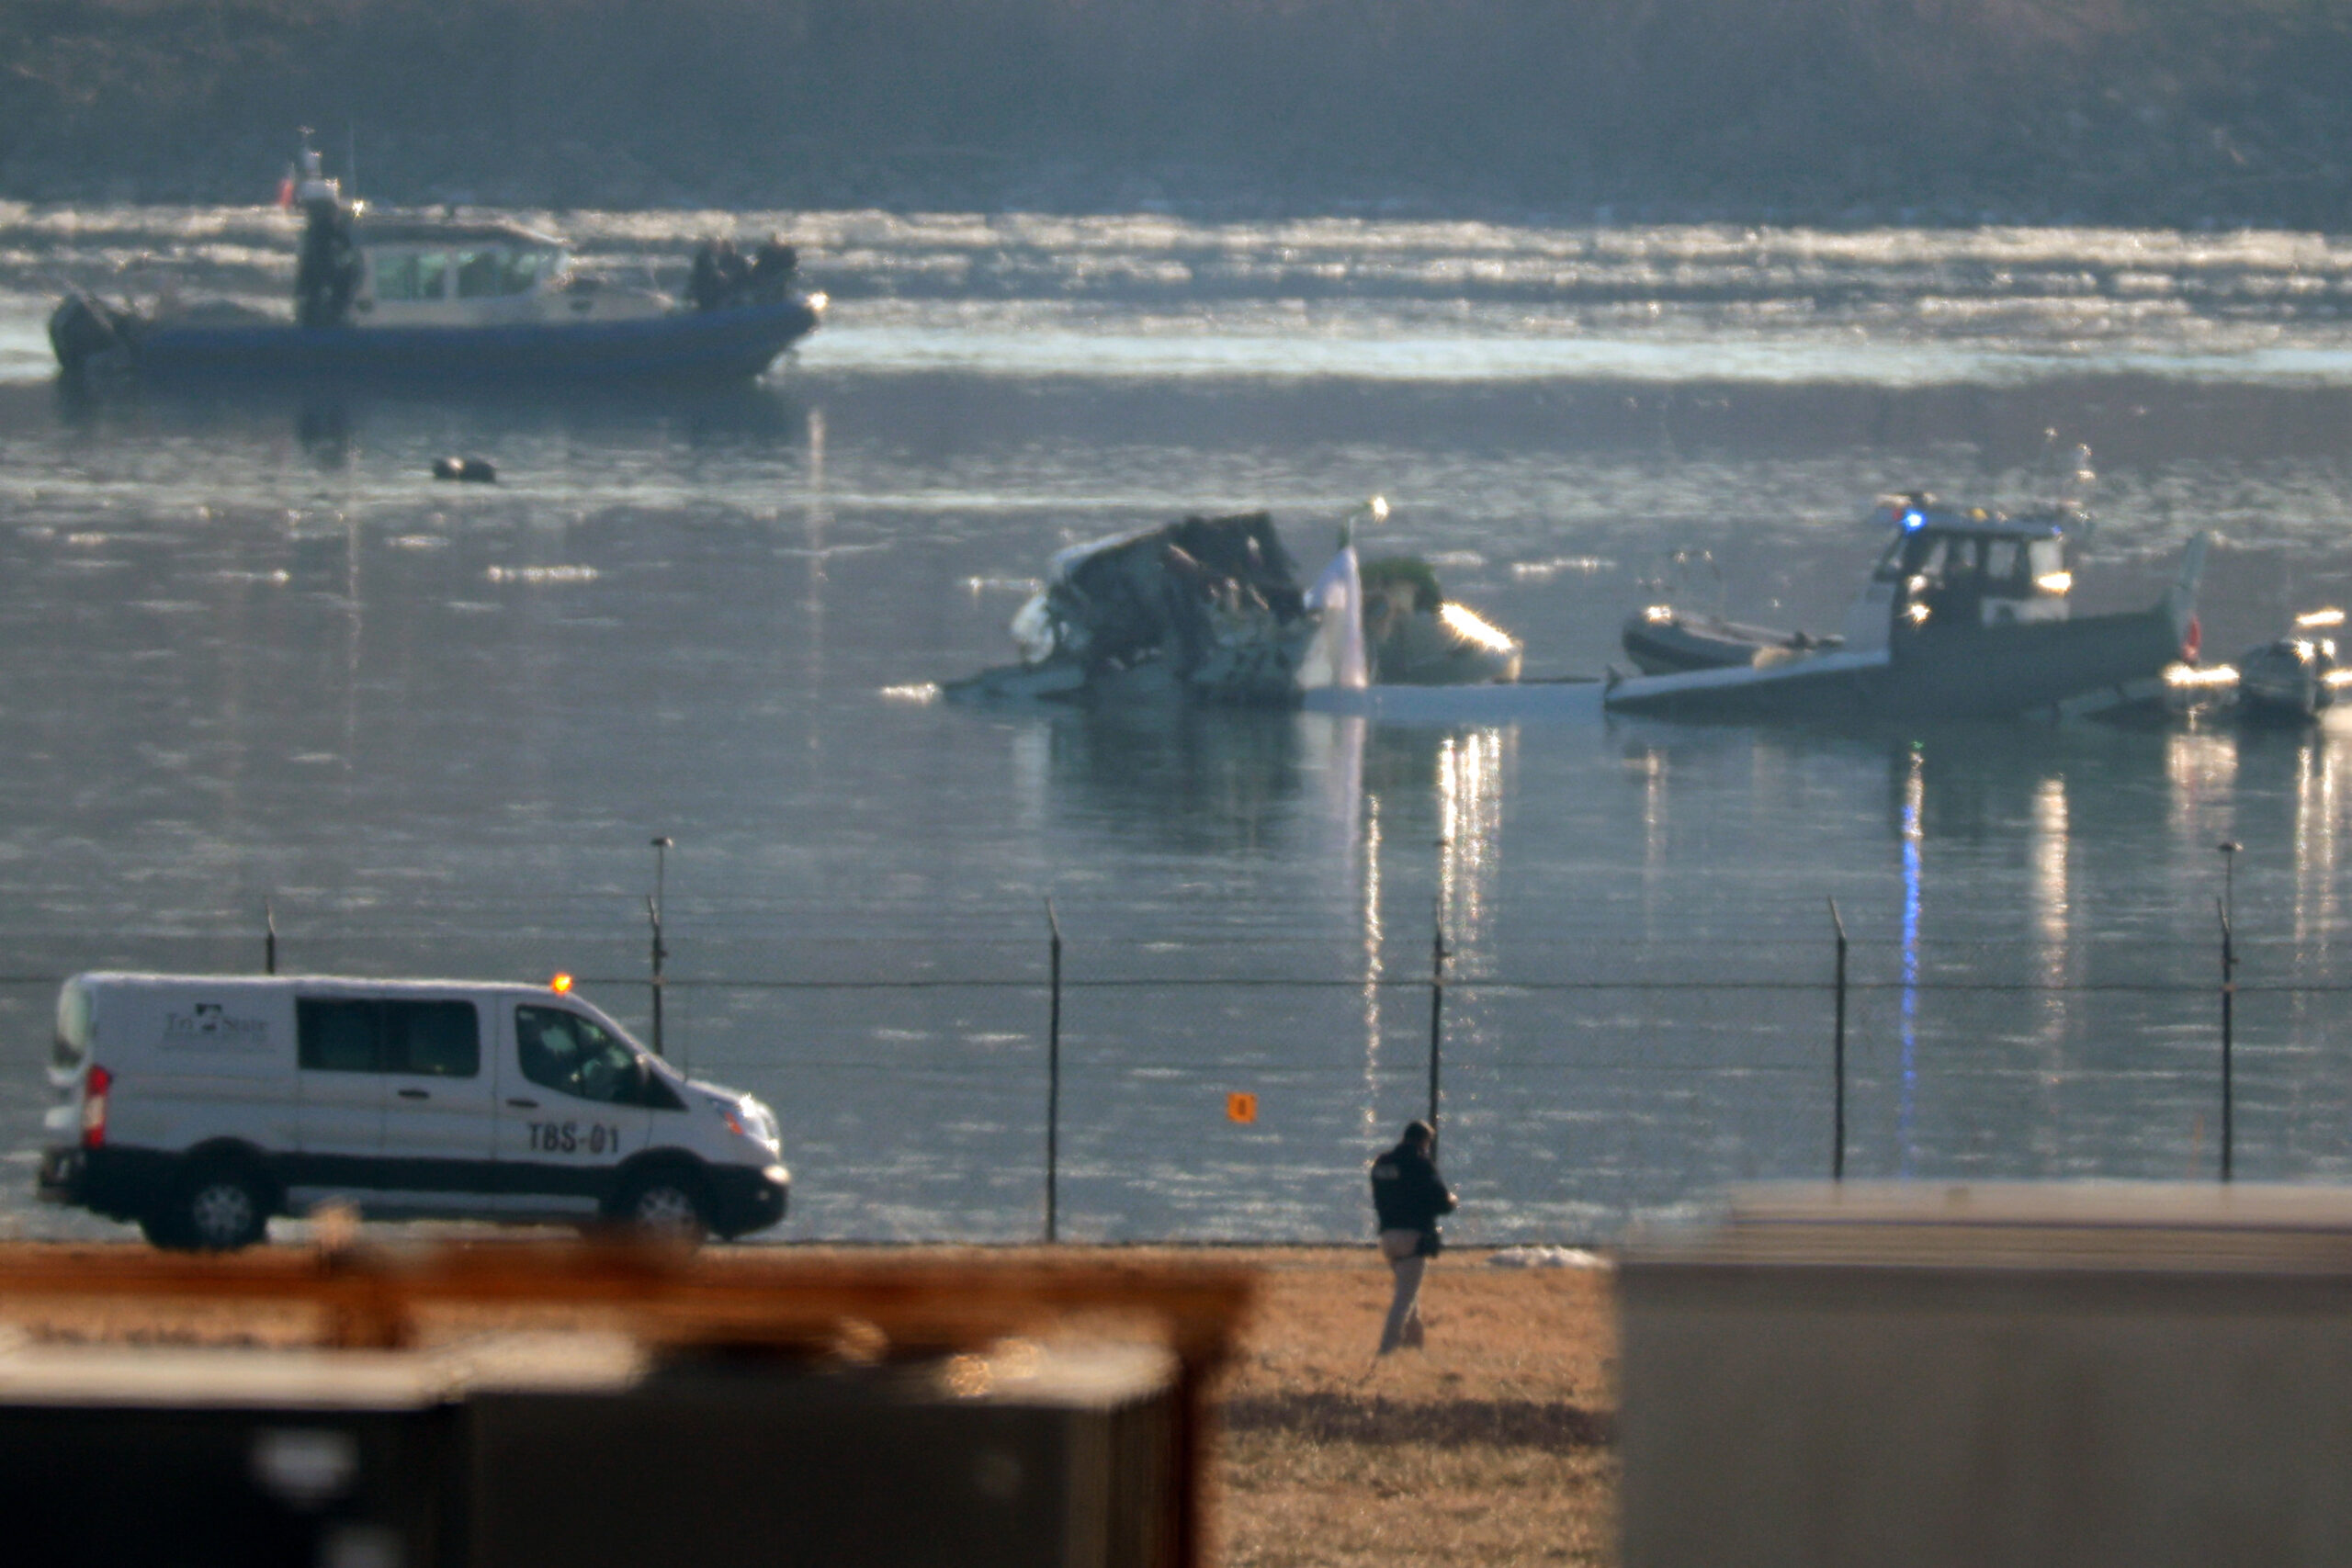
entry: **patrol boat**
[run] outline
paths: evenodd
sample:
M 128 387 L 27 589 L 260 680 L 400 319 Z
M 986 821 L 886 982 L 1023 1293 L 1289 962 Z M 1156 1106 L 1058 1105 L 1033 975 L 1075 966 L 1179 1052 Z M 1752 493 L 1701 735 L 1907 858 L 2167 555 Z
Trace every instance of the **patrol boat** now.
M 713 244 L 696 257 L 692 298 L 683 303 L 653 289 L 615 286 L 579 273 L 560 236 L 519 225 L 371 212 L 323 174 L 320 154 L 306 146 L 279 198 L 304 214 L 293 310 L 285 316 L 224 301 L 136 308 L 76 290 L 56 307 L 48 329 L 62 373 L 69 380 L 308 378 L 570 385 L 584 382 L 751 380 L 820 322 L 828 299 L 799 286 L 792 248 L 773 241 L 751 259 Z
M 1946 507 L 1922 492 L 1882 500 L 1875 514 L 1891 535 L 1846 621 L 1841 643 L 1774 660 L 1610 680 L 1602 699 L 1607 712 L 1711 722 L 1964 719 L 2067 713 L 2074 705 L 2104 705 L 2158 686 L 2166 670 L 2196 652 L 2195 595 L 2209 542 L 2201 534 L 2186 549 L 2178 578 L 2158 604 L 2145 610 L 2079 617 L 2071 615 L 2069 545 L 2087 518 L 2070 503 L 2016 517 L 1985 508 Z

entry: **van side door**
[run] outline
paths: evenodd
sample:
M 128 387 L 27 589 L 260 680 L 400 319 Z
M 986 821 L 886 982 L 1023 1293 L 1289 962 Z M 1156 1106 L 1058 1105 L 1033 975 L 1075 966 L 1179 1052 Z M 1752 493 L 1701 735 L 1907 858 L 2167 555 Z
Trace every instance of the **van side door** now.
M 287 1168 L 289 1205 L 299 1211 L 332 1198 L 356 1201 L 372 1210 L 437 1209 L 491 1186 L 495 1078 L 484 1048 L 481 1010 L 473 1000 L 455 998 L 329 995 L 296 998 L 300 1151 Z
M 299 1213 L 330 1198 L 353 1201 L 372 1189 L 380 1150 L 388 1085 L 381 1070 L 379 1021 L 375 998 L 347 996 L 297 996 L 296 1004 L 300 1151 L 285 1167 L 289 1207 Z
M 640 1066 L 637 1052 L 624 1040 L 588 1015 L 551 1002 L 530 1000 L 514 1004 L 507 1046 L 501 1049 L 497 1143 L 498 1181 L 509 1212 L 570 1218 L 593 1217 L 611 1194 L 618 1164 L 647 1147 L 652 1103 L 674 1098 L 665 1084 Z
M 391 998 L 379 1001 L 380 1056 L 387 1089 L 378 1185 L 379 1207 L 428 1211 L 484 1209 L 494 1187 L 495 1072 L 482 1008 L 470 998 Z

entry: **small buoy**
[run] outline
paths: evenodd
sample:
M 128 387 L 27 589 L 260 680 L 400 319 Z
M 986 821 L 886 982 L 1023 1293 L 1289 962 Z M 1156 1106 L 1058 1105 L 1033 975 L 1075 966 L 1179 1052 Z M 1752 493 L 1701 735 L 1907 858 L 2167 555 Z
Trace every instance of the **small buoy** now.
M 435 460 L 431 470 L 435 479 L 486 483 L 495 482 L 497 476 L 493 466 L 487 458 L 446 457 Z

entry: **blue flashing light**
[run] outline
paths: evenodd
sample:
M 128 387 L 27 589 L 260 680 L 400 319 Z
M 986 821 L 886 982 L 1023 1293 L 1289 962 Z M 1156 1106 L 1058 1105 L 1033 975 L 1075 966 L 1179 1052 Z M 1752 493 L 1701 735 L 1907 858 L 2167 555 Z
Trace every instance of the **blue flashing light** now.
M 1914 531 L 1923 526 L 1925 520 L 1924 513 L 1915 509 L 1906 512 L 1902 515 L 1901 522 L 1903 528 L 1906 531 Z

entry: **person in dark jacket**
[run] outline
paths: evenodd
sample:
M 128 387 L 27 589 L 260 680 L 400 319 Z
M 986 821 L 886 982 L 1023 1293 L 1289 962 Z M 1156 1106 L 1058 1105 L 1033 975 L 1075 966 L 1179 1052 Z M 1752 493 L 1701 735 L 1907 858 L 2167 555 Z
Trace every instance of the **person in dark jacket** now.
M 1369 1171 L 1381 1250 L 1395 1274 L 1395 1291 L 1379 1348 L 1382 1356 L 1400 1348 L 1420 1348 L 1424 1332 L 1418 1310 L 1418 1295 L 1427 1260 L 1440 1252 L 1439 1217 L 1455 1211 L 1456 1200 L 1440 1177 L 1433 1159 L 1434 1132 L 1430 1123 L 1417 1120 L 1408 1124 L 1398 1144 L 1374 1160 Z

